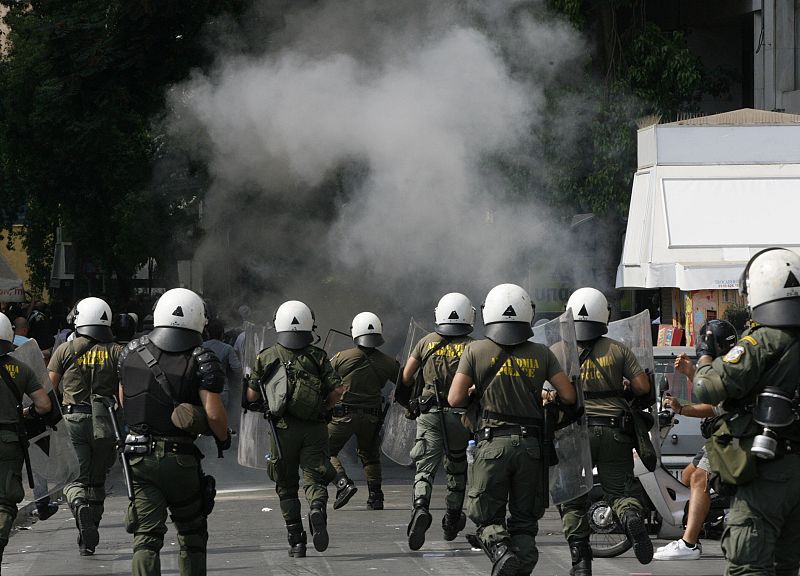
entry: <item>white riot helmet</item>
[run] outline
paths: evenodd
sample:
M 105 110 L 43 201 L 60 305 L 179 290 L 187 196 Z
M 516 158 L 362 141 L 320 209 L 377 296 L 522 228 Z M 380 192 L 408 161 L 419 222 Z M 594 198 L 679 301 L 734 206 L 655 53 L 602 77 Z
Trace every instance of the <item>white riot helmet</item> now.
M 533 335 L 531 324 L 534 314 L 535 308 L 527 292 L 519 286 L 514 284 L 502 284 L 495 287 L 488 293 L 482 308 L 482 314 L 486 337 L 501 345 L 514 345 L 524 342 Z
M 461 293 L 453 292 L 445 295 L 440 299 L 435 309 L 435 314 L 436 332 L 441 335 L 446 336 L 461 336 L 469 334 L 473 331 L 476 312 L 469 299 Z
M 288 349 L 302 349 L 314 341 L 312 333 L 316 327 L 314 313 L 307 305 L 300 301 L 290 300 L 280 305 L 275 314 L 273 321 L 277 336 L 278 343 Z
M 193 291 L 183 288 L 174 288 L 164 293 L 157 302 L 153 313 L 153 328 L 149 335 L 149 339 L 159 348 L 168 352 L 182 352 L 201 345 L 203 341 L 202 333 L 207 321 L 206 308 L 203 299 Z
M 575 323 L 576 340 L 581 341 L 588 341 L 593 340 L 607 333 L 607 326 L 609 319 L 609 307 L 606 297 L 597 289 L 590 287 L 585 287 L 577 290 L 568 298 L 567 308 L 571 310 Z
M 384 340 L 382 336 L 382 322 L 376 314 L 369 312 L 362 312 L 354 316 L 351 327 L 351 335 L 356 345 L 369 348 L 375 348 L 383 344 Z
M 75 330 L 78 335 L 89 337 L 100 342 L 110 342 L 114 339 L 111 328 L 112 314 L 110 307 L 104 300 L 96 297 L 87 297 L 80 301 L 75 308 L 74 320 Z
M 739 285 L 740 292 L 747 297 L 752 319 L 761 324 L 777 327 L 800 327 L 800 256 L 791 250 L 780 248 L 769 248 L 761 251 L 752 257 L 742 274 Z
M 0 355 L 4 355 L 10 352 L 14 349 L 13 343 L 14 335 L 14 331 L 10 319 L 4 314 L 0 312 Z

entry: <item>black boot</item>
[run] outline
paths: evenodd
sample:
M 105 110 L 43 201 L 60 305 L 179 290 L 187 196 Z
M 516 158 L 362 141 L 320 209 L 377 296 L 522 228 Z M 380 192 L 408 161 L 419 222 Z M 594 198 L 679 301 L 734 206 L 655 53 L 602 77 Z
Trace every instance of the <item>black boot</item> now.
M 53 516 L 58 511 L 59 507 L 57 503 L 51 501 L 51 497 L 47 496 L 36 501 L 36 514 L 39 520 L 43 521 Z
M 384 510 L 384 495 L 381 486 L 381 482 L 367 482 L 368 486 L 369 494 L 367 502 L 367 508 L 373 510 Z
M 302 558 L 306 557 L 307 534 L 303 529 L 302 523 L 296 523 L 294 524 L 287 525 L 288 535 L 288 541 L 290 548 L 288 552 L 289 556 L 297 558 Z
M 492 569 L 491 576 L 515 576 L 521 568 L 519 559 L 512 548 L 510 542 L 504 541 L 503 542 L 492 545 L 487 552 L 493 565 Z
M 442 527 L 444 534 L 444 539 L 447 541 L 451 541 L 455 539 L 460 531 L 464 529 L 466 525 L 466 515 L 460 510 L 448 509 L 442 519 Z
M 414 509 L 411 520 L 408 526 L 407 531 L 409 548 L 412 550 L 417 550 L 421 548 L 425 540 L 425 533 L 430 526 L 432 521 L 432 517 L 428 509 L 429 503 L 427 497 L 421 496 L 414 501 Z
M 79 533 L 78 543 L 80 554 L 83 556 L 93 555 L 99 542 L 99 533 L 95 524 L 90 505 L 82 498 L 76 498 L 70 503 L 70 507 L 75 518 Z
M 327 549 L 329 542 L 329 536 L 327 530 L 327 525 L 326 506 L 324 502 L 320 500 L 316 500 L 311 503 L 311 508 L 308 516 L 313 545 L 318 552 L 322 552 Z
M 588 540 L 577 540 L 569 542 L 571 557 L 572 567 L 570 571 L 570 576 L 592 576 L 592 552 Z
M 335 482 L 337 490 L 336 497 L 333 506 L 333 510 L 338 510 L 347 504 L 352 497 L 357 492 L 357 488 L 351 479 L 350 479 L 344 474 L 338 474 Z
M 623 514 L 622 522 L 626 533 L 633 546 L 634 552 L 640 563 L 647 564 L 651 562 L 653 557 L 653 547 L 644 521 L 637 511 L 627 510 Z

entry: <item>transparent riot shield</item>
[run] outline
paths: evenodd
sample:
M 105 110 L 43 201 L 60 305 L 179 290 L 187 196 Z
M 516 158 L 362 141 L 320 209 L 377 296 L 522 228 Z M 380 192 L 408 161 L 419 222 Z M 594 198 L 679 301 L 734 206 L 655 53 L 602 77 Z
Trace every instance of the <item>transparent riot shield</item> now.
M 252 468 L 266 469 L 270 459 L 276 458 L 276 445 L 272 436 L 273 428 L 262 411 L 251 411 L 244 408 L 246 386 L 243 386 L 241 402 L 237 406 L 237 414 L 239 421 L 238 435 L 236 436 L 238 461 L 240 465 Z M 245 339 L 243 357 L 242 361 L 244 378 L 248 379 L 253 369 L 257 355 L 264 348 L 268 328 L 245 321 Z
M 77 457 L 63 420 L 54 429 L 48 428 L 29 439 L 29 453 L 34 482 L 34 488 L 30 488 L 26 470 L 22 470 L 26 501 L 33 501 L 60 491 L 66 484 L 75 480 L 80 472 Z M 45 391 L 50 393 L 52 388 L 42 354 L 35 340 L 30 340 L 9 354 L 30 367 Z M 55 401 L 52 409 L 60 411 L 59 403 Z M 31 403 L 30 398 L 23 398 L 26 405 Z
M 592 465 L 587 422 L 585 417 L 555 432 L 554 444 L 559 463 L 550 467 L 549 484 L 550 494 L 553 504 L 559 504 L 572 500 L 589 492 L 593 484 Z M 532 341 L 548 346 L 555 355 L 566 374 L 576 385 L 578 401 L 582 403 L 583 393 L 579 377 L 580 365 L 571 310 L 563 314 L 557 318 L 533 329 Z
M 270 461 L 277 460 L 279 456 L 279 451 L 273 435 L 274 428 L 262 412 L 249 410 L 242 413 L 238 437 L 237 458 L 240 465 L 251 468 L 266 469 Z
M 329 358 L 333 358 L 334 355 L 344 350 L 352 348 L 355 346 L 351 335 L 345 332 L 333 329 L 330 329 L 327 334 L 323 342 L 323 347 Z
M 392 396 L 389 410 L 386 415 L 383 432 L 382 451 L 389 459 L 403 466 L 409 466 L 413 464 L 410 452 L 414 444 L 416 436 L 416 421 L 406 418 L 406 409 L 394 401 Z M 401 364 L 409 357 L 414 345 L 429 332 L 412 317 L 410 321 L 406 339 L 401 352 Z M 398 382 L 402 381 L 399 376 Z
M 651 386 L 655 385 L 653 378 L 655 368 L 650 317 L 649 311 L 646 310 L 634 316 L 609 323 L 607 336 L 622 343 L 630 349 L 643 369 L 647 371 L 651 378 Z M 660 436 L 659 432 L 657 407 L 654 403 L 649 410 L 655 422 L 650 432 L 651 441 L 655 450 L 658 461 L 660 462 Z

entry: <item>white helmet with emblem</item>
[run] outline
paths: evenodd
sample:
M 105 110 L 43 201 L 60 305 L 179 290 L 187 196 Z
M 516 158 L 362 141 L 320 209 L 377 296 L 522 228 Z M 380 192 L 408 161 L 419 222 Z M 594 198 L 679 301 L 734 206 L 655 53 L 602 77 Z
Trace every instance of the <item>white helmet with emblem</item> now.
M 206 308 L 203 299 L 193 291 L 183 288 L 174 288 L 164 293 L 157 302 L 153 313 L 153 328 L 148 337 L 157 347 L 168 352 L 182 352 L 201 345 L 203 341 L 202 333 L 207 321 Z
M 382 323 L 380 319 L 376 314 L 369 312 L 361 312 L 354 317 L 351 326 L 351 335 L 355 343 L 359 346 L 370 348 L 375 348 L 383 344 L 384 340 L 382 336 Z
M 300 301 L 290 300 L 280 305 L 275 314 L 273 321 L 277 336 L 277 342 L 288 349 L 302 349 L 313 342 L 312 332 L 316 328 L 314 312 L 307 305 Z
M 446 336 L 460 336 L 469 334 L 473 331 L 476 311 L 468 297 L 460 293 L 454 292 L 444 295 L 439 301 L 435 309 L 435 314 L 436 332 L 441 335 Z
M 110 342 L 114 339 L 111 328 L 112 314 L 110 307 L 104 300 L 96 297 L 88 297 L 81 300 L 75 307 L 74 324 L 76 331 L 79 336 L 85 336 L 101 342 Z
M 752 319 L 761 324 L 777 327 L 793 327 L 800 326 L 800 255 L 790 250 L 782 248 L 768 248 L 754 255 L 747 265 L 740 279 L 740 292 L 747 297 Z
M 502 284 L 494 287 L 488 294 L 482 307 L 482 314 L 486 337 L 501 345 L 514 345 L 524 342 L 533 335 L 531 324 L 534 314 L 535 308 L 527 292 L 520 286 L 513 284 Z
M 571 310 L 575 324 L 576 340 L 581 341 L 588 341 L 593 340 L 607 333 L 607 326 L 609 319 L 609 307 L 606 297 L 597 289 L 590 287 L 585 287 L 577 290 L 569 297 L 566 307 Z
M 14 348 L 13 344 L 14 332 L 10 319 L 4 314 L 0 312 L 0 356 L 11 352 Z

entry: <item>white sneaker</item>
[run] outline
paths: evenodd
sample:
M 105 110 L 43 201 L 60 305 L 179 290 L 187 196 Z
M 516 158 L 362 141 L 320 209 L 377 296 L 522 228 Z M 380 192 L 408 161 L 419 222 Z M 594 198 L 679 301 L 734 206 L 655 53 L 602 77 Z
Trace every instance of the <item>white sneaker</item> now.
M 665 546 L 661 547 L 654 553 L 653 558 L 657 560 L 696 560 L 700 558 L 702 550 L 699 543 L 693 548 L 689 548 L 682 539 L 671 542 Z

